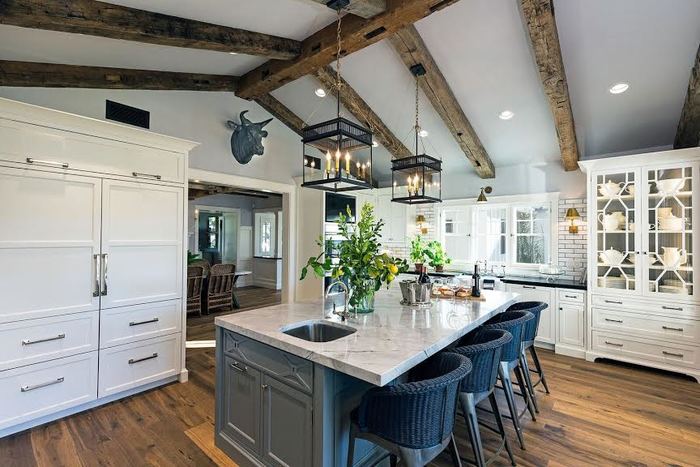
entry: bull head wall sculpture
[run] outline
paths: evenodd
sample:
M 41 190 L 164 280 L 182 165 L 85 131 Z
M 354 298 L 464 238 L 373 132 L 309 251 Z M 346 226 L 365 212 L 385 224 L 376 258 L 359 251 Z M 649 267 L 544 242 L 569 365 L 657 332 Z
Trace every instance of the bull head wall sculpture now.
M 264 147 L 262 143 L 262 139 L 268 136 L 268 132 L 263 129 L 273 118 L 257 123 L 253 123 L 245 117 L 247 110 L 240 113 L 240 124 L 230 120 L 227 122 L 227 126 L 234 131 L 231 137 L 231 148 L 233 157 L 241 164 L 248 164 L 254 155 L 263 155 L 264 151 Z

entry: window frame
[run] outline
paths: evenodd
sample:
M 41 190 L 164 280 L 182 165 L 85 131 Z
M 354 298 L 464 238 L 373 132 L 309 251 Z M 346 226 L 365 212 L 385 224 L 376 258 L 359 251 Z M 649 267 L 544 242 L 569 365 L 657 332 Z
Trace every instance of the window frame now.
M 253 210 L 253 256 L 265 258 L 281 258 L 283 245 L 282 242 L 283 227 L 282 210 L 278 208 L 262 208 Z M 270 253 L 264 254 L 260 251 L 261 241 L 260 237 L 261 233 L 261 224 L 258 220 L 264 216 L 271 216 L 273 220 L 270 233 Z

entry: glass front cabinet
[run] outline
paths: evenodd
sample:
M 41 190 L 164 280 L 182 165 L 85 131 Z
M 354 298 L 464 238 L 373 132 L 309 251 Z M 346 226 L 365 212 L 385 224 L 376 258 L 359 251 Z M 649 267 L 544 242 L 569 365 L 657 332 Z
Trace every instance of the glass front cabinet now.
M 682 301 L 694 301 L 700 290 L 696 281 L 694 253 L 697 249 L 695 228 L 700 227 L 694 207 L 698 202 L 697 180 L 700 166 L 698 162 L 684 162 L 636 167 L 628 166 L 623 169 L 605 169 L 592 172 L 589 178 L 589 226 L 590 234 L 589 283 L 593 291 L 610 295 L 631 295 L 663 298 Z

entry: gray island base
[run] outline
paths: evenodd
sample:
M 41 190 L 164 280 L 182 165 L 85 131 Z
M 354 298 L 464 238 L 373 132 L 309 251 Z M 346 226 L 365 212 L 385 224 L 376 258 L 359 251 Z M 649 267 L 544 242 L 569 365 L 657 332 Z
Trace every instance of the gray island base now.
M 358 405 L 363 394 L 372 386 L 383 386 L 401 378 L 413 367 L 447 347 L 516 301 L 517 294 L 497 291 L 484 291 L 485 301 L 437 300 L 427 307 L 404 307 L 399 304 L 401 297 L 397 287 L 377 293 L 374 313 L 352 317 L 343 324 L 357 330 L 351 334 L 330 342 L 310 342 L 281 332 L 296 323 L 323 319 L 322 301 L 284 304 L 216 318 L 216 445 L 242 466 L 336 467 L 346 465 L 351 411 Z M 354 457 L 356 466 L 370 465 L 383 455 L 382 449 L 358 439 Z M 326 321 L 340 324 L 340 320 L 335 317 Z

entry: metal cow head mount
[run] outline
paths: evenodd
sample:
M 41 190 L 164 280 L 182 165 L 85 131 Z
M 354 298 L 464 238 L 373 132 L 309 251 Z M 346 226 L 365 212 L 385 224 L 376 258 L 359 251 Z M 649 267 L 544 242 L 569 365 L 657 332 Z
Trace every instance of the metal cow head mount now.
M 240 124 L 230 120 L 227 122 L 227 126 L 234 131 L 231 137 L 231 146 L 232 154 L 237 161 L 242 164 L 248 164 L 254 155 L 263 155 L 264 151 L 262 139 L 268 136 L 268 132 L 262 128 L 272 120 L 272 118 L 258 123 L 254 123 L 247 119 L 244 114 L 248 112 L 247 110 L 240 113 Z

